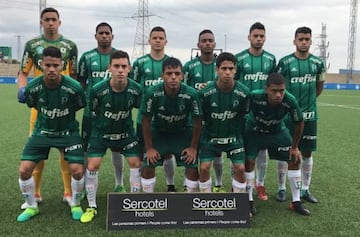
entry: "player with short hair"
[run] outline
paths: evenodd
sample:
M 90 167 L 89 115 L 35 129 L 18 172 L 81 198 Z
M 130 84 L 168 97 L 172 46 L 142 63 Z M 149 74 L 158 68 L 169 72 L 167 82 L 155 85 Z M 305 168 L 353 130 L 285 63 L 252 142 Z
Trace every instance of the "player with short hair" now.
M 293 42 L 296 48 L 295 52 L 280 59 L 278 66 L 278 70 L 285 78 L 288 91 L 294 95 L 298 102 L 304 118 L 304 130 L 299 145 L 302 156 L 301 168 L 302 172 L 302 179 L 301 198 L 312 203 L 316 203 L 319 201 L 310 193 L 309 188 L 312 176 L 313 164 L 313 159 L 312 152 L 316 150 L 317 146 L 317 121 L 318 117 L 317 112 L 317 98 L 322 92 L 325 79 L 325 67 L 323 61 L 309 52 L 312 42 L 312 32 L 310 28 L 306 27 L 298 27 L 295 32 L 295 37 Z M 277 196 L 279 201 L 285 201 L 285 184 L 284 187 L 279 187 L 279 191 Z M 294 130 L 293 124 L 289 123 L 287 124 L 291 132 Z
M 169 57 L 165 53 L 165 47 L 167 43 L 165 28 L 158 26 L 156 26 L 151 29 L 148 41 L 151 49 L 150 53 L 143 56 L 135 60 L 132 67 L 132 71 L 129 77 L 133 79 L 137 82 L 142 86 L 144 90 L 149 87 L 156 85 L 162 82 L 162 63 Z M 169 154 L 164 161 L 163 166 L 165 174 L 168 192 L 176 192 L 174 181 L 174 158 L 172 154 Z M 142 117 L 141 113 L 138 113 L 137 118 L 137 134 L 139 138 L 140 142 L 140 146 L 145 147 L 142 131 L 141 124 Z
M 35 77 L 43 74 L 43 70 L 41 66 L 42 54 L 43 50 L 49 46 L 55 46 L 61 50 L 62 68 L 61 73 L 64 75 L 69 75 L 73 78 L 76 78 L 77 62 L 77 58 L 78 52 L 76 44 L 72 41 L 63 37 L 59 32 L 59 28 L 61 25 L 60 15 L 56 9 L 50 7 L 43 9 L 40 15 L 40 23 L 43 29 L 43 34 L 26 42 L 24 52 L 20 66 L 20 71 L 18 77 L 18 84 L 19 90 L 18 97 L 18 101 L 25 104 L 24 89 L 28 82 L 28 77 L 32 68 L 33 68 Z M 70 206 L 71 196 L 71 176 L 68 164 L 64 158 L 64 154 L 60 153 L 60 165 L 64 189 L 63 201 L 66 201 Z M 45 161 L 41 160 L 34 170 L 33 174 L 35 185 L 35 198 L 37 202 L 42 202 L 41 189 L 41 179 Z M 31 108 L 29 136 L 31 135 L 38 115 L 36 108 Z M 27 207 L 25 202 L 20 208 L 24 209 Z
M 200 90 L 204 88 L 208 82 L 213 81 L 217 79 L 216 66 L 216 58 L 214 52 L 216 45 L 215 37 L 212 31 L 208 29 L 204 29 L 199 33 L 197 46 L 200 51 L 200 55 L 189 61 L 185 63 L 183 68 L 184 72 L 184 80 L 186 84 L 198 90 Z M 214 158 L 213 162 L 213 166 L 215 175 L 215 186 L 212 191 L 215 192 L 226 192 L 222 186 L 223 184 L 222 180 L 223 168 L 223 159 L 220 154 L 219 156 Z M 183 188 L 186 189 L 186 186 Z
M 203 121 L 204 121 L 200 146 L 199 151 L 200 168 L 199 181 L 200 192 L 211 192 L 212 181 L 210 175 L 211 164 L 215 157 L 221 156 L 221 152 L 225 152 L 231 161 L 233 166 L 234 174 L 232 181 L 232 188 L 233 192 L 246 193 L 246 187 L 245 168 L 244 164 L 245 160 L 245 152 L 243 138 L 243 117 L 248 111 L 248 96 L 251 92 L 246 86 L 239 82 L 234 80 L 236 69 L 236 59 L 234 55 L 226 52 L 219 55 L 216 60 L 216 71 L 219 78 L 215 81 L 208 82 L 206 87 L 199 91 L 201 103 L 203 111 Z
M 140 111 L 142 115 L 142 124 L 146 153 L 143 163 L 143 167 L 141 183 L 144 192 L 153 192 L 156 183 L 155 170 L 156 166 L 162 165 L 166 155 L 170 154 L 174 154 L 178 166 L 185 166 L 185 180 L 188 192 L 195 192 L 198 188 L 198 175 L 197 152 L 201 129 L 201 119 L 202 113 L 197 90 L 182 83 L 183 73 L 181 62 L 176 58 L 170 57 L 163 62 L 163 70 L 162 74 L 163 82 L 149 88 L 145 91 L 144 98 L 141 104 Z
M 42 55 L 41 66 L 44 74 L 33 79 L 27 86 L 24 93 L 25 101 L 29 107 L 37 109 L 38 115 L 34 129 L 23 150 L 19 170 L 20 175 L 19 182 L 20 189 L 25 200 L 27 207 L 17 218 L 17 222 L 24 222 L 29 220 L 40 212 L 38 206 L 35 196 L 35 186 L 33 177 L 31 175 L 37 164 L 42 160 L 48 159 L 48 155 L 50 148 L 55 147 L 62 151 L 66 160 L 69 164 L 69 168 L 72 176 L 71 182 L 72 196 L 70 204 L 72 216 L 73 220 L 79 220 L 83 212 L 80 206 L 81 194 L 84 188 L 83 168 L 84 156 L 82 145 L 82 140 L 79 134 L 79 124 L 76 120 L 76 112 L 85 106 L 85 96 L 80 83 L 70 77 L 62 75 L 60 73 L 63 69 L 63 64 L 61 52 L 57 47 L 49 46 L 43 50 Z
M 302 114 L 295 98 L 290 93 L 285 90 L 285 79 L 281 74 L 273 73 L 268 76 L 265 89 L 251 91 L 250 100 L 250 113 L 246 120 L 245 130 L 246 172 L 247 184 L 249 187 L 249 201 L 253 190 L 253 177 L 249 175 L 254 169 L 255 163 L 255 159 L 260 149 L 267 148 L 270 159 L 286 161 L 289 167 L 288 176 L 291 189 L 292 197 L 291 209 L 300 214 L 309 216 L 310 212 L 302 204 L 300 200 L 301 173 L 300 170 L 300 153 L 298 146 L 301 136 L 304 124 Z M 290 116 L 291 120 L 295 125 L 295 129 L 291 136 L 283 121 L 286 116 Z M 256 213 L 255 205 L 250 205 L 250 211 L 254 216 Z
M 117 50 L 112 47 L 112 41 L 114 37 L 111 26 L 106 22 L 100 22 L 95 29 L 95 38 L 97 42 L 97 47 L 82 54 L 79 61 L 78 80 L 82 83 L 87 99 L 89 105 L 90 90 L 98 82 L 111 78 L 111 74 L 108 68 L 111 54 Z M 111 157 L 114 169 L 115 179 L 115 185 L 114 192 L 125 192 L 123 180 L 123 157 L 119 152 L 111 151 Z M 84 147 L 86 152 L 89 137 L 91 133 L 92 122 L 89 106 L 85 106 L 82 122 L 82 136 L 84 140 Z
M 237 74 L 236 79 L 243 83 L 251 90 L 264 89 L 266 84 L 266 80 L 269 74 L 276 71 L 276 59 L 274 55 L 263 49 L 266 38 L 265 26 L 261 22 L 256 22 L 250 26 L 248 38 L 251 46 L 235 55 L 237 59 Z M 266 149 L 261 149 L 256 159 L 256 179 L 255 188 L 259 199 L 264 200 L 268 199 L 265 188 L 264 181 L 268 164 L 267 161 L 267 153 Z M 254 173 L 250 174 L 255 177 Z
M 93 126 L 89 142 L 87 167 L 85 173 L 85 185 L 89 207 L 79 220 L 83 223 L 91 222 L 97 214 L 96 193 L 97 194 L 99 170 L 104 156 L 108 147 L 114 152 L 121 152 L 127 159 L 130 169 L 130 192 L 140 192 L 140 158 L 138 138 L 135 133 L 132 116 L 132 109 L 139 107 L 141 99 L 141 86 L 134 81 L 128 79 L 128 74 L 131 69 L 129 57 L 127 53 L 123 51 L 116 51 L 111 54 L 108 70 L 111 74 L 111 79 L 106 79 L 101 81 L 91 88 L 90 97 L 90 110 L 94 116 Z

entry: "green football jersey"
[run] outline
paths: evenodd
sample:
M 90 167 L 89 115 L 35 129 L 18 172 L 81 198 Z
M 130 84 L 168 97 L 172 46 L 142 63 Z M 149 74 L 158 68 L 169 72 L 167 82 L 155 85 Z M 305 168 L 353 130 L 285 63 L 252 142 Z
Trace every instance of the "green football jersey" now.
M 247 86 L 251 91 L 257 89 L 264 89 L 266 85 L 266 81 L 269 74 L 276 71 L 276 59 L 274 55 L 264 50 L 261 55 L 257 56 L 251 54 L 248 49 L 247 49 L 235 55 L 237 62 L 237 73 L 235 78 Z
M 250 90 L 246 86 L 235 80 L 235 86 L 231 92 L 224 92 L 220 91 L 215 81 L 207 83 L 209 84 L 203 89 L 199 91 L 203 114 L 204 125 L 203 126 L 203 133 L 205 137 L 221 139 L 228 138 L 237 138 L 241 133 L 243 116 L 248 112 L 248 95 L 250 94 Z
M 117 49 L 112 48 L 111 52 L 107 54 L 102 54 L 95 48 L 82 54 L 80 58 L 78 66 L 79 66 L 78 71 L 78 80 L 81 82 L 86 82 L 87 85 L 86 94 L 88 97 L 90 94 L 90 89 L 98 82 L 105 79 L 111 78 L 111 73 L 108 69 L 108 65 L 110 62 L 110 55 Z
M 284 57 L 279 61 L 278 68 L 278 72 L 282 74 L 285 78 L 286 82 L 286 88 L 298 101 L 300 107 L 303 114 L 304 120 L 317 120 L 317 113 L 316 102 L 317 98 L 316 93 L 316 86 L 319 81 L 323 81 L 325 73 L 325 68 L 322 60 L 314 55 L 310 54 L 307 59 L 300 59 L 296 57 L 294 53 Z
M 251 127 L 252 130 L 262 133 L 275 133 L 285 128 L 284 117 L 289 115 L 290 119 L 295 122 L 299 122 L 303 120 L 302 112 L 301 111 L 296 100 L 297 99 L 286 90 L 283 100 L 279 105 L 275 106 L 270 106 L 268 102 L 267 94 L 265 89 L 261 89 L 252 91 L 250 98 L 250 112 L 247 118 L 247 126 Z
M 91 111 L 94 116 L 94 120 L 92 132 L 92 136 L 118 134 L 127 134 L 133 136 L 134 132 L 132 114 L 132 109 L 140 106 L 142 90 L 139 84 L 132 80 L 128 80 L 128 84 L 125 90 L 121 92 L 114 92 L 110 85 L 110 78 L 97 83 L 91 90 L 90 95 L 90 104 L 89 106 Z
M 207 82 L 216 80 L 217 78 L 215 59 L 214 58 L 213 63 L 209 64 L 207 64 L 203 63 L 199 57 L 197 57 L 185 63 L 185 64 L 183 68 L 184 76 L 184 80 L 186 84 L 196 89 L 200 89 L 199 88 L 202 83 L 207 83 Z
M 38 115 L 33 133 L 33 135 L 67 135 L 79 132 L 79 124 L 76 120 L 75 115 L 78 110 L 84 107 L 86 105 L 84 92 L 79 82 L 67 76 L 63 75 L 60 84 L 54 89 L 50 89 L 45 86 L 43 79 L 43 75 L 42 75 L 31 80 L 25 90 L 25 94 L 27 99 L 27 103 L 29 107 L 33 107 L 38 111 Z
M 198 117 L 202 116 L 202 111 L 200 106 L 199 97 L 196 89 L 189 87 L 185 83 L 181 83 L 180 91 L 176 97 L 170 97 L 165 94 L 163 82 L 145 90 L 144 99 L 141 104 L 140 110 L 141 114 L 152 115 L 152 128 L 158 131 L 165 132 L 173 132 L 182 131 L 191 126 L 189 123 L 189 117 Z
M 147 54 L 135 60 L 134 64 L 133 62 L 132 70 L 129 76 L 131 78 L 140 84 L 143 88 L 145 91 L 145 88 L 156 85 L 163 81 L 161 77 L 162 73 L 162 67 L 163 61 L 164 61 L 169 57 L 166 55 L 160 60 L 156 60 L 152 58 L 150 54 Z M 141 122 L 142 116 L 141 118 L 141 113 L 138 113 L 137 118 L 137 123 L 140 124 Z
M 163 61 L 164 61 L 169 57 L 166 55 L 160 60 L 156 60 L 152 58 L 150 54 L 148 54 L 139 58 L 133 63 L 132 70 L 129 76 L 131 78 L 137 82 L 142 86 L 145 88 L 146 87 L 152 86 L 157 84 L 162 81 L 161 74 L 162 76 L 162 67 Z
M 25 45 L 25 48 L 23 56 L 20 67 L 20 70 L 24 72 L 29 73 L 33 65 L 34 67 L 34 73 L 35 77 L 44 73 L 41 67 L 42 57 L 42 53 L 45 48 L 52 46 L 59 48 L 61 52 L 61 57 L 63 65 L 62 74 L 67 75 L 76 75 L 77 65 L 77 60 L 78 52 L 76 44 L 70 40 L 62 37 L 61 35 L 59 39 L 52 41 L 47 39 L 42 36 L 29 40 Z

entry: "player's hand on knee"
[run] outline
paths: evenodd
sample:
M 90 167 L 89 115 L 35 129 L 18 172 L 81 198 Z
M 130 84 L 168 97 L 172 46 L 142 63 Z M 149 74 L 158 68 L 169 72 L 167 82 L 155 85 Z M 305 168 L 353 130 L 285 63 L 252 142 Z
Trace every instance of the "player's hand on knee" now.
M 147 163 L 148 165 L 152 164 L 152 165 L 156 164 L 161 157 L 157 150 L 153 148 L 149 148 L 151 149 L 147 149 L 146 153 Z
M 25 91 L 25 87 L 20 87 L 18 90 L 17 99 L 18 97 L 18 102 L 21 103 L 26 103 Z
M 289 159 L 290 161 L 293 157 L 295 158 L 294 163 L 300 163 L 301 159 L 301 153 L 299 149 L 297 148 L 299 147 L 293 148 L 293 146 L 290 150 L 290 155 Z
M 181 154 L 182 161 L 183 159 L 186 164 L 195 164 L 197 156 L 197 150 L 191 147 L 184 149 L 182 153 Z

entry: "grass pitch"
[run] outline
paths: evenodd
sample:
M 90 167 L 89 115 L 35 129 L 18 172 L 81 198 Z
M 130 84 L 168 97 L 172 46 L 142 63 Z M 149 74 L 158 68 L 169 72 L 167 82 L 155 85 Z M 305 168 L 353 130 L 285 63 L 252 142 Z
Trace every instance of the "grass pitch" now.
M 17 89 L 15 85 L 0 85 L 0 92 L 1 98 L 0 107 L 2 123 L 0 125 L 1 136 L 0 145 L 1 157 L 0 161 L 1 209 L 0 236 L 150 236 L 204 236 L 209 237 L 214 236 L 272 236 L 276 237 L 285 236 L 358 236 L 360 232 L 360 206 L 358 202 L 360 194 L 359 171 L 360 95 L 359 91 L 324 91 L 319 99 L 318 108 L 320 117 L 318 128 L 318 151 L 314 153 L 314 169 L 311 190 L 314 195 L 319 199 L 320 203 L 316 204 L 305 203 L 306 207 L 311 211 L 311 216 L 307 217 L 301 216 L 288 210 L 290 195 L 288 191 L 288 201 L 284 203 L 279 203 L 274 199 L 277 188 L 275 170 L 275 161 L 270 161 L 266 181 L 267 192 L 270 197 L 268 201 L 255 200 L 259 214 L 251 220 L 251 229 L 184 229 L 110 232 L 106 232 L 106 193 L 112 190 L 114 183 L 113 171 L 108 152 L 100 170 L 98 197 L 98 215 L 91 224 L 82 224 L 71 219 L 70 209 L 62 201 L 62 185 L 59 167 L 58 154 L 57 150 L 52 150 L 44 170 L 42 186 L 43 203 L 39 206 L 40 214 L 27 223 L 16 223 L 17 215 L 21 213 L 20 206 L 23 201 L 18 185 L 18 169 L 20 156 L 28 134 L 29 108 L 25 105 L 18 103 L 16 97 Z M 166 187 L 162 168 L 158 167 L 157 172 L 158 179 L 156 191 L 166 191 Z M 226 159 L 224 166 L 224 182 L 226 189 L 230 190 L 229 164 Z M 177 174 L 175 179 L 177 189 L 181 190 L 183 179 L 183 172 L 182 168 L 177 168 Z M 125 166 L 125 181 L 128 189 L 128 167 Z M 86 201 L 82 206 L 86 208 Z

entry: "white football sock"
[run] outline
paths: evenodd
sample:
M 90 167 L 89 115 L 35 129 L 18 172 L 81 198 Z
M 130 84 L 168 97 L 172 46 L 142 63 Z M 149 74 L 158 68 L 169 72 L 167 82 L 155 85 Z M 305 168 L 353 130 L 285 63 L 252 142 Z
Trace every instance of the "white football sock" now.
M 35 185 L 33 177 L 32 176 L 27 180 L 21 180 L 20 177 L 18 181 L 19 183 L 20 191 L 21 191 L 26 203 L 32 208 L 37 208 L 37 203 L 34 196 Z
M 175 168 L 174 167 L 174 162 L 175 158 L 172 154 L 170 159 L 164 159 L 163 163 L 163 167 L 165 175 L 167 185 L 174 185 L 174 172 Z
M 121 185 L 119 186 L 124 186 L 123 177 L 124 158 L 124 156 L 119 152 L 112 152 L 111 155 L 112 162 L 114 170 L 115 180 L 115 184 L 116 186 Z
M 268 165 L 267 155 L 266 157 L 266 155 L 267 151 L 266 149 L 264 150 L 260 150 L 256 159 L 256 182 L 257 186 L 264 186 L 264 181 Z
M 313 165 L 313 160 L 312 156 L 308 157 L 303 157 L 301 165 L 301 169 L 302 175 L 301 173 L 302 181 L 302 190 L 309 190 L 309 188 L 311 181 Z
M 252 172 L 245 172 L 246 182 L 246 190 L 248 193 L 249 197 L 249 201 L 253 201 L 253 191 L 255 175 L 255 171 L 250 171 Z
M 199 188 L 200 192 L 206 193 L 210 193 L 211 191 L 212 186 L 212 182 L 211 178 L 209 179 L 208 180 L 204 182 L 200 182 L 199 180 Z
M 246 182 L 242 183 L 239 182 L 234 179 L 232 179 L 232 184 L 233 192 L 236 193 L 245 193 L 246 191 Z
M 288 168 L 288 165 L 286 161 L 277 161 L 277 174 L 278 186 L 278 190 L 286 190 L 286 176 Z
M 223 167 L 223 159 L 221 155 L 219 157 L 215 157 L 213 162 L 213 166 L 215 175 L 215 186 L 222 186 Z
M 77 180 L 72 177 L 71 179 L 72 197 L 72 206 L 79 206 L 81 201 L 82 194 L 84 190 L 84 186 L 85 180 L 84 176 L 79 180 Z
M 294 202 L 296 201 L 300 201 L 300 197 L 301 179 L 301 171 L 299 170 L 288 170 L 288 177 L 291 190 L 292 197 L 292 201 Z
M 130 192 L 140 192 L 141 184 L 141 178 L 139 168 L 130 168 L 130 175 L 129 179 L 130 185 Z
M 187 192 L 192 193 L 192 192 L 196 192 L 198 191 L 199 185 L 198 181 L 194 181 L 190 180 L 187 178 L 185 178 L 187 188 Z
M 142 188 L 145 193 L 153 193 L 154 191 L 154 189 L 156 181 L 156 177 L 154 177 L 149 179 L 141 178 L 141 184 Z

